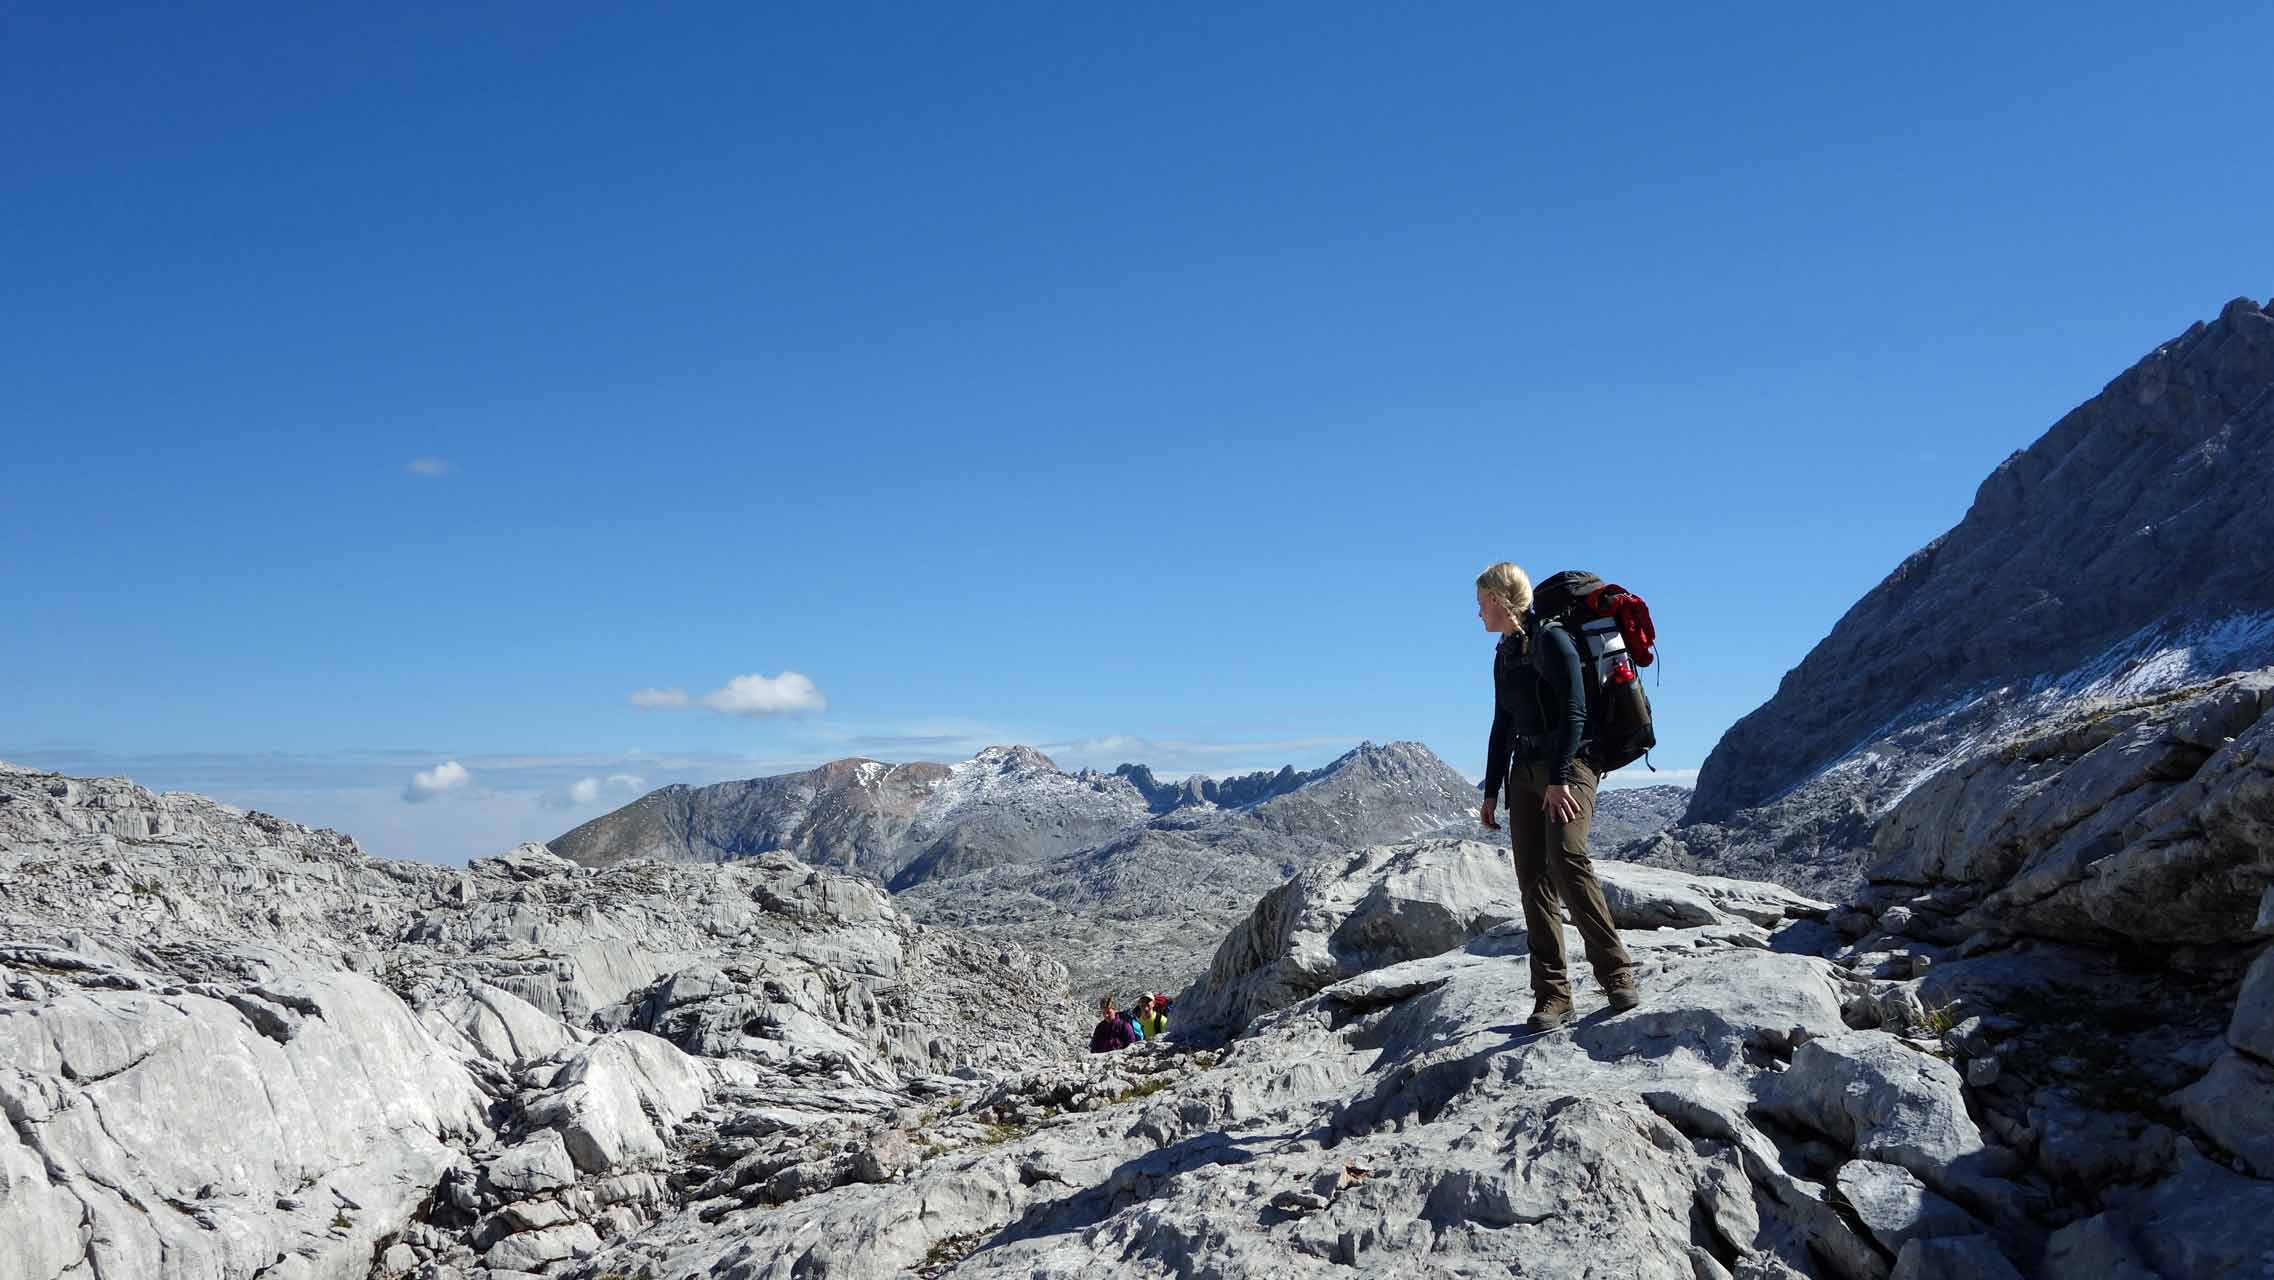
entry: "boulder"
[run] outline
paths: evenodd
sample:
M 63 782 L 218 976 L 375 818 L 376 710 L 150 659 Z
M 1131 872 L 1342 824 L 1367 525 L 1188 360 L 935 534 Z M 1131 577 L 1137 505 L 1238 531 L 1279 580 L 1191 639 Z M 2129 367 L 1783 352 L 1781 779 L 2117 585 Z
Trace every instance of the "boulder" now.
M 2233 1154 L 2245 1168 L 2263 1178 L 2274 1178 L 2274 1066 L 2239 1052 L 2229 1051 L 2221 1055 L 2202 1079 L 2174 1096 L 2183 1115 L 2222 1148 Z
M 483 1263 L 493 1271 L 506 1270 L 541 1272 L 560 1262 L 589 1256 L 599 1249 L 601 1242 L 592 1228 L 582 1222 L 509 1235 L 490 1247 L 483 1255 Z
M 1175 1035 L 1184 1039 L 1199 1033 L 1236 1034 L 1255 1017 L 1303 999 L 1344 978 L 1366 970 L 1455 948 L 1493 926 L 1523 918 L 1509 857 L 1495 846 L 1472 840 L 1429 840 L 1370 848 L 1312 869 L 1268 894 L 1219 947 L 1206 977 L 1177 998 Z
M 661 1039 L 638 1032 L 616 1032 L 575 1050 L 551 1080 L 551 1087 L 524 1105 L 529 1124 L 559 1131 L 568 1156 L 581 1174 L 603 1174 L 629 1162 L 663 1156 L 671 1127 L 703 1105 L 711 1078 L 704 1066 Z
M 1967 1181 L 1968 1165 L 1986 1149 L 1978 1129 L 1967 1112 L 1961 1079 L 1947 1062 L 1920 1052 L 1882 1031 L 1855 1031 L 1812 1039 L 1799 1047 L 1788 1070 L 1763 1080 L 1757 1105 L 1770 1117 L 1828 1137 L 1845 1150 L 1906 1169 L 1927 1185 L 1946 1192 Z
M 2249 968 L 2238 993 L 2227 1037 L 2233 1047 L 2266 1063 L 2274 1064 L 2274 947 L 2261 951 Z
M 1639 863 L 1596 860 L 1594 865 L 1616 925 L 1622 929 L 1680 928 L 1745 921 L 1764 927 L 1774 927 L 1789 918 L 1826 916 L 1834 906 L 1770 883 L 1685 874 Z
M 1890 1280 L 2022 1280 L 2021 1274 L 1988 1236 L 1976 1234 L 1941 1238 L 1916 1238 L 1905 1244 L 1899 1254 Z
M 1974 1235 L 1982 1230 L 1982 1225 L 1955 1205 L 1931 1191 L 1905 1168 L 1875 1160 L 1859 1159 L 1841 1164 L 1834 1183 L 1876 1241 L 1891 1253 L 1900 1254 L 1912 1240 Z
M 2110 1214 L 2104 1213 L 2076 1221 L 2051 1234 L 2040 1274 L 2047 1280 L 2156 1280 L 2114 1223 Z
M 488 1164 L 485 1171 L 490 1182 L 501 1189 L 516 1196 L 529 1195 L 563 1188 L 574 1184 L 578 1173 L 560 1133 L 545 1128 L 505 1150 Z
M 333 972 L 274 985 L 256 1003 L 279 1012 L 277 1021 L 256 1022 L 227 998 L 76 987 L 37 1003 L 0 1002 L 0 1106 L 14 1123 L 0 1146 L 0 1242 L 28 1276 L 60 1274 L 84 1263 L 104 1273 L 158 1278 L 220 1272 L 254 1258 L 297 1253 L 338 1268 L 370 1257 L 456 1159 L 452 1144 L 486 1135 L 486 1101 L 474 1082 L 390 992 L 357 975 Z
M 480 1055 L 509 1066 L 545 1058 L 589 1037 L 509 992 L 486 982 L 477 982 L 466 993 L 430 1008 L 424 1017 L 453 1029 Z

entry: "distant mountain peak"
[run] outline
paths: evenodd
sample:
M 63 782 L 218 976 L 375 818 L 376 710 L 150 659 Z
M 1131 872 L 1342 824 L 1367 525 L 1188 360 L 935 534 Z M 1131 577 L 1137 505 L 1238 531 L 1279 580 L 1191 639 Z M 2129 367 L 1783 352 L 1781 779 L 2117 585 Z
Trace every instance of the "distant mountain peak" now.
M 986 746 L 964 763 L 974 767 L 1001 770 L 1027 770 L 1060 773 L 1064 772 L 1051 758 L 1035 748 L 1021 744 Z
M 1871 740 L 1959 703 L 2061 675 L 2125 645 L 2129 636 L 2169 632 L 2274 610 L 2274 509 L 2264 499 L 2274 480 L 2274 316 L 2246 297 L 2153 350 L 1992 470 L 1961 522 L 1909 557 L 1858 602 L 1784 679 L 1774 697 L 1732 727 L 1703 765 L 1690 818 L 1714 822 L 1779 797 Z M 2254 664 L 2261 649 L 2251 649 L 2234 660 Z

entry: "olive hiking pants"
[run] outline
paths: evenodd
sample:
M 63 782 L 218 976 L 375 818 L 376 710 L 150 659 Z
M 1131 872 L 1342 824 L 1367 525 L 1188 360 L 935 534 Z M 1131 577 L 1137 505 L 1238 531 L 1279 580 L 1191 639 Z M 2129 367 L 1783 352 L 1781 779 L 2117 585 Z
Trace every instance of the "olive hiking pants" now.
M 1633 985 L 1632 960 L 1619 939 L 1587 849 L 1598 781 L 1595 771 L 1583 763 L 1574 763 L 1571 790 L 1580 803 L 1580 814 L 1569 823 L 1556 822 L 1544 809 L 1545 790 L 1554 780 L 1546 764 L 1520 762 L 1511 768 L 1506 789 L 1506 815 L 1528 930 L 1531 983 L 1537 999 L 1571 999 L 1562 915 L 1565 907 L 1584 941 L 1587 958 L 1604 990 Z

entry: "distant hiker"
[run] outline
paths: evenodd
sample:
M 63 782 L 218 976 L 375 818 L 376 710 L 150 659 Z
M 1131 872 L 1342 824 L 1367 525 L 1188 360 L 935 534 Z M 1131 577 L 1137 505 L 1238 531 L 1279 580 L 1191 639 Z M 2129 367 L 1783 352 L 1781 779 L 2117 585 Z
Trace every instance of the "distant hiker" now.
M 1511 840 L 1529 937 L 1529 964 L 1536 1006 L 1526 1026 L 1537 1033 L 1569 1023 L 1573 1013 L 1562 918 L 1565 906 L 1583 938 L 1587 957 L 1614 1010 L 1628 1010 L 1640 1003 L 1631 958 L 1620 941 L 1586 847 L 1599 777 L 1587 760 L 1586 692 L 1576 643 L 1563 626 L 1534 612 L 1532 583 L 1518 566 L 1503 561 L 1488 568 L 1476 580 L 1478 614 L 1487 630 L 1501 635 L 1493 666 L 1495 701 L 1480 813 L 1481 824 L 1496 831 L 1495 802 L 1506 783 Z
M 1100 1006 L 1101 1020 L 1093 1031 L 1090 1048 L 1094 1054 L 1129 1048 L 1135 1041 L 1130 1023 L 1117 1013 L 1115 999 L 1110 995 L 1101 997 Z
M 1129 1031 L 1133 1042 L 1141 1042 L 1146 1039 L 1143 1029 L 1135 1013 L 1130 1011 L 1123 1011 L 1118 1015 Z
M 1167 1018 L 1162 1006 L 1163 998 L 1155 994 L 1148 993 L 1141 996 L 1137 1004 L 1136 1021 L 1139 1029 L 1146 1040 L 1158 1040 L 1165 1033 Z

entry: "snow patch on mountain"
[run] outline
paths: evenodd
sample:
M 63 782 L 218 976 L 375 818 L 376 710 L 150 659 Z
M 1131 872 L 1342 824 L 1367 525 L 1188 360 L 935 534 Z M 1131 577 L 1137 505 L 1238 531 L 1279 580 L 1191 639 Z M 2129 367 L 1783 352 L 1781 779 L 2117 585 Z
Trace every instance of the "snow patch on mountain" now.
M 1930 779 L 2059 711 L 2130 702 L 2187 687 L 2217 676 L 2274 664 L 2274 611 L 2241 611 L 2214 618 L 2160 622 L 2142 628 L 2072 668 L 2015 685 L 1981 686 L 1912 706 L 1864 737 L 1855 749 L 1775 797 L 1772 804 L 1828 782 L 1851 785 L 1868 798 L 1867 811 L 1872 817 L 1889 811 Z M 1927 755 L 1904 749 L 1905 740 L 1933 741 L 1937 748 Z
M 914 817 L 910 831 L 917 836 L 950 828 L 974 809 L 997 809 L 1039 814 L 1060 810 L 1077 810 L 1091 816 L 1115 818 L 1134 825 L 1149 816 L 1137 791 L 1118 779 L 1087 773 L 1069 775 L 1043 754 L 1025 746 L 988 747 L 971 758 L 949 766 L 947 776 L 931 783 Z

